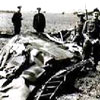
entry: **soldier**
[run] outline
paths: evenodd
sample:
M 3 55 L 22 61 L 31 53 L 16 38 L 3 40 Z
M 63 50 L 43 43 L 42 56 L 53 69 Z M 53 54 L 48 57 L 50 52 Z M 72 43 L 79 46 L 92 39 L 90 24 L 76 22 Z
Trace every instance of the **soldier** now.
M 99 59 L 100 61 L 100 45 L 99 40 L 100 42 L 99 38 L 100 40 L 100 20 L 98 19 L 99 15 L 99 8 L 98 10 L 97 8 L 93 10 L 93 16 L 91 20 L 87 20 L 84 25 L 83 30 L 84 37 L 85 39 L 83 49 L 83 58 L 86 59 L 90 57 L 91 55 L 92 53 L 94 58 L 95 63 L 96 65 Z
M 45 17 L 41 12 L 40 14 L 41 8 L 37 8 L 38 12 L 34 17 L 33 20 L 33 25 L 34 29 L 38 32 L 44 32 L 44 29 L 46 25 Z
M 72 40 L 75 42 L 79 45 L 82 46 L 83 44 L 84 38 L 82 32 L 83 26 L 85 22 L 84 16 L 86 15 L 83 13 L 78 13 L 77 15 L 79 18 L 79 20 L 76 25 L 76 35 L 74 39 Z
M 22 17 L 21 10 L 21 6 L 16 7 L 18 8 L 18 11 L 14 13 L 13 18 L 12 16 L 12 20 L 14 27 L 14 32 L 15 34 L 13 35 L 19 34 L 21 29 L 22 24 L 21 26 Z

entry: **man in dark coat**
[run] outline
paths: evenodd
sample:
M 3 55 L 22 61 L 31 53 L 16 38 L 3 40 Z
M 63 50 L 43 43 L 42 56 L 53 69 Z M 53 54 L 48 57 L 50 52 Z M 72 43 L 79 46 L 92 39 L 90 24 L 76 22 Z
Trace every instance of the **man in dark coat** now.
M 45 29 L 46 23 L 45 17 L 41 12 L 40 14 L 41 8 L 37 8 L 38 12 L 34 17 L 33 20 L 33 26 L 36 31 L 40 33 L 40 32 L 44 32 L 44 27 Z
M 83 58 L 86 59 L 90 57 L 92 55 L 93 55 L 95 63 L 96 65 L 97 63 L 100 59 L 100 20 L 98 19 L 99 15 L 100 14 L 99 9 L 95 8 L 97 9 L 94 9 L 93 14 L 93 18 L 91 20 L 87 20 L 84 25 L 83 30 L 83 32 L 85 40 L 83 48 Z
M 16 7 L 18 8 L 18 11 L 14 13 L 13 18 L 12 16 L 12 20 L 14 27 L 14 35 L 19 34 L 21 29 L 22 24 L 21 26 L 22 17 L 21 10 L 21 6 Z

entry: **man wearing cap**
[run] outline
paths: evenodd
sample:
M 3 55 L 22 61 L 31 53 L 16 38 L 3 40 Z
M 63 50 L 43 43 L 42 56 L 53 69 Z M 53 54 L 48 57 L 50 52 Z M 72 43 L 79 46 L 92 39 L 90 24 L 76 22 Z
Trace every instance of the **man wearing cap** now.
M 18 8 L 18 11 L 14 13 L 13 17 L 12 18 L 12 22 L 14 26 L 14 35 L 19 34 L 21 29 L 22 24 L 21 26 L 22 17 L 21 10 L 21 6 L 16 7 Z
M 82 32 L 83 26 L 85 22 L 84 16 L 86 15 L 83 13 L 78 13 L 77 15 L 79 19 L 77 22 L 76 27 L 76 35 L 74 39 L 73 40 L 75 43 L 76 41 L 78 45 L 82 46 L 83 44 L 84 38 Z
M 94 58 L 95 64 L 99 61 L 97 60 L 100 60 L 100 41 L 99 43 L 100 39 L 100 20 L 98 19 L 99 15 L 99 13 L 100 13 L 98 8 L 97 8 L 93 10 L 93 16 L 91 20 L 87 20 L 84 25 L 83 29 L 82 33 L 83 32 L 85 40 L 84 42 L 83 51 L 83 58 L 86 59 L 90 57 L 91 55 L 92 53 Z
M 38 12 L 34 17 L 33 20 L 33 26 L 34 28 L 38 33 L 43 32 L 44 32 L 44 27 L 45 29 L 46 23 L 45 17 L 41 12 L 40 14 L 41 8 L 37 8 Z

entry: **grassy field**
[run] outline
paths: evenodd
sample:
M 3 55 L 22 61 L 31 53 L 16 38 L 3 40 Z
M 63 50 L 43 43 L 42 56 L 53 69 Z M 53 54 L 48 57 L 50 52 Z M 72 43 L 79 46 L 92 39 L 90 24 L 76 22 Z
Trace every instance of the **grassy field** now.
M 76 16 L 72 14 L 66 14 L 62 15 L 64 14 L 58 14 L 46 13 L 44 14 L 46 18 L 46 25 L 45 32 L 56 32 L 67 29 L 74 27 L 77 20 L 77 16 Z M 0 13 L 0 32 L 3 33 L 7 33 L 5 32 L 10 33 L 14 32 L 13 31 L 13 25 L 11 19 L 13 15 L 13 13 Z M 29 31 L 35 32 L 33 31 L 35 31 L 32 26 L 33 21 L 33 17 L 35 13 L 31 12 L 25 13 L 22 12 L 23 18 L 22 24 L 22 28 L 21 32 L 24 33 L 28 32 Z

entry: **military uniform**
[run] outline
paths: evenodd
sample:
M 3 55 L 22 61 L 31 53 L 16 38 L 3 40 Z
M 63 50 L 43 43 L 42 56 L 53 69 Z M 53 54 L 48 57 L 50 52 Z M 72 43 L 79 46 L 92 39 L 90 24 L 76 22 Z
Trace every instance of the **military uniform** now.
M 35 15 L 33 20 L 33 24 L 34 30 L 35 28 L 37 32 L 44 32 L 44 29 L 46 25 L 45 16 L 41 13 L 39 13 Z
M 83 33 L 86 33 L 89 37 L 91 39 L 95 39 L 100 38 L 100 20 L 90 20 L 86 21 L 86 22 L 83 28 Z
M 85 19 L 82 17 L 86 16 L 84 14 L 80 14 L 76 16 L 80 17 L 80 19 L 81 20 L 77 21 L 76 28 L 76 35 L 73 41 L 76 42 L 77 42 L 78 45 L 82 46 L 83 44 L 84 38 L 82 32 L 83 26 L 85 22 Z
M 22 19 L 22 13 L 21 15 L 20 11 L 16 12 L 15 12 L 12 18 L 12 20 L 14 27 L 14 31 L 15 35 L 20 33 L 21 25 L 22 27 L 21 23 Z M 22 8 L 18 6 L 18 9 L 20 9 Z
M 84 41 L 83 52 L 83 56 L 84 54 L 83 58 L 86 59 L 90 57 L 91 55 L 91 51 L 93 54 L 94 59 L 96 64 L 99 59 L 100 61 L 100 45 L 99 41 L 100 37 L 100 21 L 98 18 L 97 20 L 93 19 L 91 20 L 87 20 L 84 25 L 83 29 L 83 33 L 86 39 L 85 43 Z

